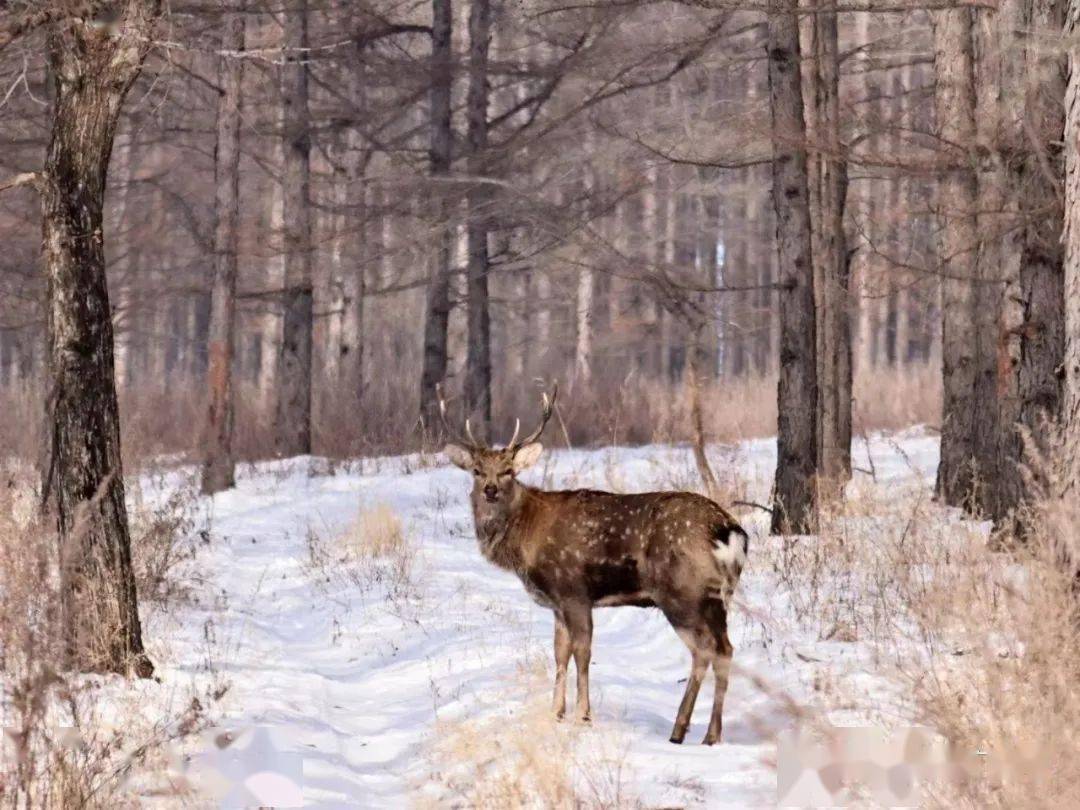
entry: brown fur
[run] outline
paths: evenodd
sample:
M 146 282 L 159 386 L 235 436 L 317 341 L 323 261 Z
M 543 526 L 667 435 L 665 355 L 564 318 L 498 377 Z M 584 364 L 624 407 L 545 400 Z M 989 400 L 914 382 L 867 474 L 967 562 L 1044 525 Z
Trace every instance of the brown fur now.
M 566 674 L 571 654 L 577 669 L 577 715 L 589 720 L 588 670 L 591 642 L 593 607 L 620 606 L 659 607 L 690 649 L 693 661 L 691 673 L 671 738 L 674 743 L 683 741 L 701 681 L 710 665 L 716 674 L 716 691 L 706 745 L 720 739 L 722 706 L 732 651 L 727 632 L 727 607 L 747 556 L 747 535 L 731 515 L 716 503 L 695 493 L 661 492 L 622 495 L 591 490 L 543 491 L 518 482 L 517 473 L 534 462 L 542 449 L 536 443 L 502 449 L 448 445 L 447 454 L 455 464 L 473 473 L 472 507 L 480 550 L 489 561 L 518 575 L 533 599 L 555 613 L 556 679 L 554 709 L 561 716 L 565 709 Z

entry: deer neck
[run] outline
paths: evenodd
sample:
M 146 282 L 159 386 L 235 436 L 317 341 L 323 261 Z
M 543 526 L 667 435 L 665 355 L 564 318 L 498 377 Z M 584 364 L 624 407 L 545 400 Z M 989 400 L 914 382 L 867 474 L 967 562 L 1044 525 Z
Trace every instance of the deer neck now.
M 481 551 L 485 558 L 502 568 L 517 570 L 521 567 L 522 557 L 520 545 L 521 539 L 520 529 L 530 492 L 528 488 L 516 482 L 507 503 L 489 503 L 481 496 L 473 495 L 472 503 L 475 528 Z

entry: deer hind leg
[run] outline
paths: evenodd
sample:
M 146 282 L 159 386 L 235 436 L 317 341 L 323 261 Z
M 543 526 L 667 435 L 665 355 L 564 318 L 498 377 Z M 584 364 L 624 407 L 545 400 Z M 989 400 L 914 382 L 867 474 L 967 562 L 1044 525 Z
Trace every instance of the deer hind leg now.
M 678 633 L 690 649 L 692 660 L 691 670 L 683 697 L 678 710 L 670 741 L 679 745 L 683 742 L 689 726 L 694 706 L 703 680 L 713 656 L 704 641 L 703 634 L 679 629 Z
M 712 661 L 715 680 L 715 692 L 709 726 L 703 744 L 712 745 L 720 741 L 722 730 L 722 718 L 723 706 L 728 683 L 733 651 L 727 632 L 726 609 L 721 601 L 712 602 L 706 613 L 707 619 L 716 641 L 716 653 Z
M 571 653 L 571 637 L 564 619 L 557 613 L 555 614 L 554 651 L 556 668 L 553 703 L 553 710 L 557 718 L 561 719 L 564 715 L 566 706 L 567 674 Z
M 576 718 L 583 722 L 591 722 L 591 711 L 589 695 L 589 668 L 591 656 L 591 644 L 593 627 L 591 608 L 587 606 L 581 606 L 567 611 L 565 618 L 569 633 L 571 651 L 574 659 L 576 672 Z

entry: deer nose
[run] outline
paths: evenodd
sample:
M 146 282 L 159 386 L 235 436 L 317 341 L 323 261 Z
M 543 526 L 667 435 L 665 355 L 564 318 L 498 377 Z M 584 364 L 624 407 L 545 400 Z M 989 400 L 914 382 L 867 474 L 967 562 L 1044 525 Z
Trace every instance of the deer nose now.
M 491 484 L 487 484 L 484 488 L 484 494 L 487 500 L 491 502 L 496 500 L 498 493 L 497 485 Z

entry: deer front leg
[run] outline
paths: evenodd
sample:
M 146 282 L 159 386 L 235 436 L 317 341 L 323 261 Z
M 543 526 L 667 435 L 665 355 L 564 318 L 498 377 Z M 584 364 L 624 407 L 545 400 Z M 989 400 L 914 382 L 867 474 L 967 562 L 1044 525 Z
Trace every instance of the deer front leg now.
M 562 719 L 565 713 L 566 703 L 566 684 L 568 668 L 571 654 L 571 643 L 570 634 L 565 622 L 560 614 L 555 613 L 554 646 L 555 663 L 556 667 L 553 706 L 553 710 L 557 718 Z
M 591 654 L 591 642 L 593 629 L 591 607 L 586 605 L 567 610 L 566 621 L 569 632 L 571 649 L 574 659 L 577 677 L 576 710 L 576 718 L 583 722 L 591 722 L 591 711 L 589 695 L 589 669 Z

